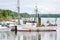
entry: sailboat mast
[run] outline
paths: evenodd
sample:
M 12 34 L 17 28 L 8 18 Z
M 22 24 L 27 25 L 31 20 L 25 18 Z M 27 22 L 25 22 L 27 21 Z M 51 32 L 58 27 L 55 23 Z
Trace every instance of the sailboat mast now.
M 17 0 L 17 5 L 18 17 L 18 23 L 20 26 L 20 14 L 19 16 L 20 10 L 20 2 L 21 1 Z

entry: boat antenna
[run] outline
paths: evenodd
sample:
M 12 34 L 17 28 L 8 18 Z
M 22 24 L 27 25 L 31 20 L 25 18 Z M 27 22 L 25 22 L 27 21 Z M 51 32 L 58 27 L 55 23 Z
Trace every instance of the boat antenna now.
M 21 1 L 17 0 L 17 6 L 18 18 L 18 25 L 20 25 L 20 2 Z
M 55 18 L 55 23 L 56 25 L 57 18 Z

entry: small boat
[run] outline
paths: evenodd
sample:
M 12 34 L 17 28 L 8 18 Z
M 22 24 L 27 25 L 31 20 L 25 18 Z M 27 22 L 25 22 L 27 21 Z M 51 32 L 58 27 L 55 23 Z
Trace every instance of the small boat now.
M 51 23 L 47 25 L 48 27 L 51 26 L 57 26 L 57 24 L 51 24 Z
M 11 28 L 6 25 L 8 24 L 4 22 L 0 22 L 0 31 L 11 31 Z
M 11 31 L 11 29 L 7 27 L 4 26 L 4 27 L 0 25 L 0 31 Z
M 47 24 L 48 28 L 50 26 L 57 26 L 56 21 L 58 20 L 56 19 L 55 18 L 55 23 L 53 24 L 49 22 L 51 21 L 47 21 L 48 25 Z

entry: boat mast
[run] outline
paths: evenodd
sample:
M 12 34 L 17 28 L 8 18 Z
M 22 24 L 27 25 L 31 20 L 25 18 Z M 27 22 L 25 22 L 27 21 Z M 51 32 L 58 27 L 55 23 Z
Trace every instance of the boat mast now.
M 36 19 L 37 27 L 41 26 L 41 18 L 39 16 L 37 5 L 35 7 Z
M 35 8 L 36 18 L 36 23 L 38 23 L 38 9 L 36 4 Z
M 17 6 L 18 18 L 18 25 L 20 25 L 20 13 L 19 15 L 20 11 L 20 6 L 19 8 L 20 4 L 19 0 L 17 0 Z

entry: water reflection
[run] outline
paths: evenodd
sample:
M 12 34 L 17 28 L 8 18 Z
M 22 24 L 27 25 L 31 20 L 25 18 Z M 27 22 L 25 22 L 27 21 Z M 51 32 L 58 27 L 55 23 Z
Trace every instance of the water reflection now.
M 56 32 L 55 31 L 53 32 L 17 32 L 16 36 L 15 33 L 16 32 L 0 32 L 0 40 L 56 40 Z

